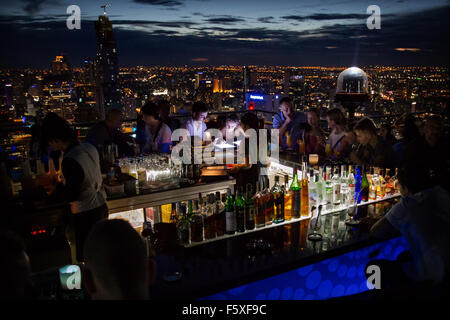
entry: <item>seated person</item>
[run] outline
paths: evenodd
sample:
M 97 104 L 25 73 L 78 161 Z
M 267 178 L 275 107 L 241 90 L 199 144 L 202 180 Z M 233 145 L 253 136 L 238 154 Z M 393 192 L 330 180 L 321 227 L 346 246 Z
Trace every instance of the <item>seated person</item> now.
M 1 280 L 0 300 L 24 300 L 33 298 L 33 289 L 31 279 L 31 270 L 29 258 L 25 250 L 25 245 L 22 239 L 16 234 L 7 230 L 0 230 L 0 282 Z
M 321 156 L 325 155 L 325 143 L 326 143 L 324 131 L 320 127 L 320 113 L 318 109 L 311 109 L 307 111 L 307 120 L 310 127 L 307 131 L 305 137 L 305 150 L 306 154 L 317 154 Z
M 383 142 L 378 136 L 376 127 L 370 118 L 363 118 L 356 123 L 354 129 L 359 145 L 357 150 L 351 152 L 350 159 L 354 164 L 386 168 L 395 168 L 397 163 L 397 157 L 390 144 Z
M 424 133 L 422 137 L 419 137 L 413 140 L 406 145 L 402 163 L 405 164 L 411 161 L 420 161 L 425 168 L 432 169 L 430 173 L 433 177 L 434 182 L 449 190 L 450 189 L 449 180 L 449 171 L 450 165 L 449 154 L 450 146 L 448 140 L 443 135 L 443 122 L 441 117 L 436 115 L 428 117 L 425 121 L 423 131 Z
M 152 102 L 148 102 L 141 108 L 141 112 L 143 116 L 143 120 L 146 125 L 145 127 L 146 143 L 141 151 L 144 153 L 156 152 L 163 153 L 168 153 L 171 151 L 172 141 L 171 139 L 172 133 L 168 125 L 163 122 L 159 117 L 158 110 L 157 106 Z
M 380 126 L 378 134 L 380 138 L 382 141 L 390 143 L 392 145 L 396 144 L 396 140 L 392 134 L 392 130 L 391 126 L 387 123 L 385 123 Z
M 208 114 L 208 110 L 206 105 L 202 102 L 198 101 L 193 104 L 192 109 L 192 118 L 187 121 L 183 126 L 188 132 L 189 136 L 200 136 L 204 141 L 205 137 L 205 132 L 207 127 L 205 122 Z
M 287 97 L 280 99 L 279 111 L 281 111 L 275 115 L 273 119 L 273 129 L 279 129 L 280 146 L 284 148 L 288 147 L 288 142 L 285 136 L 287 132 L 291 138 L 292 145 L 298 147 L 297 140 L 303 136 L 303 130 L 300 129 L 301 124 L 307 123 L 307 118 L 303 112 L 293 111 L 293 107 L 291 99 Z
M 177 118 L 170 117 L 170 105 L 169 101 L 162 99 L 157 102 L 157 104 L 159 112 L 159 116 L 162 121 L 169 126 L 169 127 L 172 132 L 178 128 L 180 127 L 180 122 Z
M 145 244 L 141 237 L 126 220 L 116 219 L 107 220 L 105 219 L 95 224 L 88 236 L 84 247 L 84 251 L 86 260 L 82 272 L 84 286 L 86 291 L 93 300 L 149 300 L 149 279 L 153 279 L 154 267 L 153 261 L 147 258 Z
M 95 146 L 100 156 L 102 156 L 103 152 L 102 148 L 107 145 L 112 143 L 117 144 L 119 156 L 129 156 L 134 155 L 133 140 L 130 136 L 123 134 L 120 130 L 123 120 L 123 113 L 117 109 L 110 109 L 107 113 L 104 121 L 101 121 L 90 128 L 85 141 Z
M 450 235 L 448 231 L 450 227 L 450 197 L 447 191 L 438 186 L 433 186 L 429 173 L 419 162 L 401 167 L 398 172 L 398 178 L 402 199 L 390 209 L 388 213 L 371 227 L 371 235 L 378 238 L 386 239 L 401 233 L 407 240 L 412 258 L 409 263 L 405 262 L 395 268 L 389 268 L 398 274 L 391 277 L 385 272 L 385 278 L 395 278 L 405 278 L 411 281 L 424 281 L 428 280 L 436 284 L 443 282 L 448 275 L 450 264 L 450 249 L 448 245 L 450 241 Z M 380 271 L 383 279 L 383 270 Z
M 401 162 L 404 156 L 406 145 L 412 141 L 416 139 L 420 138 L 420 133 L 418 128 L 415 123 L 416 121 L 414 116 L 410 115 L 404 114 L 399 119 L 394 122 L 394 131 L 396 134 L 398 140 L 394 143 L 393 148 L 397 155 L 398 161 Z
M 346 139 L 347 135 L 345 129 L 346 123 L 346 119 L 344 113 L 338 108 L 334 108 L 327 111 L 327 118 L 328 126 L 331 130 L 330 134 L 328 138 L 327 143 L 328 147 L 324 150 L 329 153 L 328 157 L 329 156 L 333 159 L 343 159 L 347 157 L 350 149 L 350 147 Z
M 239 120 L 236 114 L 231 114 L 226 118 L 225 122 L 220 129 L 222 136 L 223 140 L 227 141 L 227 138 L 232 139 L 239 136 L 239 135 L 243 134 L 243 131 L 239 123 Z

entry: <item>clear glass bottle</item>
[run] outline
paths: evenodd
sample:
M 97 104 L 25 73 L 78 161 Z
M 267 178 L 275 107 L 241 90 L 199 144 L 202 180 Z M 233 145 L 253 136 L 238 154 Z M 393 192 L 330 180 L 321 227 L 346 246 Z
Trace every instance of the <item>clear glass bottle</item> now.
M 285 207 L 284 216 L 285 220 L 287 221 L 291 220 L 292 216 L 292 193 L 289 189 L 288 180 L 289 180 L 289 176 L 286 174 L 284 177 L 284 209 Z
M 341 184 L 339 172 L 339 168 L 336 166 L 334 169 L 334 173 L 331 180 L 333 191 L 333 207 L 334 209 L 338 209 L 340 206 L 340 201 L 341 193 L 340 188 L 341 190 Z
M 246 230 L 251 230 L 255 229 L 255 210 L 253 194 L 252 186 L 249 182 L 246 187 L 246 193 L 245 216 L 245 220 Z

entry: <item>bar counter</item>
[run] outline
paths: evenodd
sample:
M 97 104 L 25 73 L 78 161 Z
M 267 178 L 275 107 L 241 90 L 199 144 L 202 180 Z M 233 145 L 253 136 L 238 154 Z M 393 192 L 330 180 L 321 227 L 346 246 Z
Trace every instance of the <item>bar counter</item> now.
M 362 203 L 358 208 L 358 217 L 360 224 L 356 226 L 348 226 L 344 223 L 347 216 L 347 209 L 339 209 L 323 213 L 320 220 L 322 225 L 319 231 L 323 236 L 323 241 L 314 242 L 308 239 L 307 235 L 312 232 L 308 227 L 309 218 L 258 229 L 235 236 L 226 236 L 221 239 L 200 245 L 182 247 L 180 246 L 173 250 L 156 256 L 157 268 L 156 282 L 151 288 L 151 299 L 224 299 L 228 297 L 222 292 L 234 293 L 227 299 L 238 299 L 236 292 L 241 292 L 250 283 L 262 280 L 304 267 L 365 248 L 365 260 L 378 257 L 377 248 L 384 242 L 369 238 L 369 228 L 399 200 L 398 195 L 391 198 L 372 203 Z M 355 266 L 347 265 L 347 269 L 357 270 L 359 278 L 363 276 L 361 267 L 362 257 L 353 261 Z M 393 240 L 396 245 L 406 250 L 406 245 L 403 238 Z M 182 277 L 177 280 L 178 272 Z M 246 299 L 255 299 L 247 296 Z

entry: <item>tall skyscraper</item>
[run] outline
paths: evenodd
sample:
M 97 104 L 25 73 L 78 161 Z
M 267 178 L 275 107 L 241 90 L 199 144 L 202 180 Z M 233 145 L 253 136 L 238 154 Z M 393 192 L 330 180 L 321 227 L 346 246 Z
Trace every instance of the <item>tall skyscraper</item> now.
M 106 110 L 113 108 L 121 109 L 120 98 L 120 92 L 118 78 L 118 64 L 116 44 L 111 23 L 105 13 L 95 22 L 95 27 L 97 38 L 98 49 L 96 59 L 96 75 L 97 97 L 97 110 L 101 119 L 104 119 Z
M 58 56 L 57 57 L 56 55 L 55 60 L 53 60 L 51 64 L 52 70 L 53 73 L 56 74 L 60 75 L 61 74 L 70 72 L 70 65 L 68 61 L 67 56 L 64 54 Z

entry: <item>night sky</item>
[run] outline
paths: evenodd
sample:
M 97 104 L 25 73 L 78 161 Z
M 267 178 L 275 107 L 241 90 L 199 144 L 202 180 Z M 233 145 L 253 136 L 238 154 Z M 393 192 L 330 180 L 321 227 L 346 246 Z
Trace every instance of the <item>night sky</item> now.
M 8 1 L 0 0 L 0 34 L 2 45 L 0 56 L 0 68 L 48 68 L 52 59 L 62 52 L 66 53 L 72 65 L 77 66 L 86 58 L 96 56 L 96 38 L 93 22 L 103 13 L 102 4 L 110 3 L 107 13 L 114 26 L 120 66 L 153 65 L 171 66 L 178 65 L 196 66 L 229 64 L 240 65 L 344 66 L 357 65 L 448 65 L 449 48 L 450 0 L 412 1 L 352 1 L 248 0 L 120 0 L 99 1 L 87 0 L 24 0 Z M 81 30 L 68 30 L 66 26 L 66 8 L 73 3 L 80 6 L 82 15 Z M 371 3 L 381 7 L 381 30 L 368 30 L 366 24 L 367 15 L 366 10 Z

